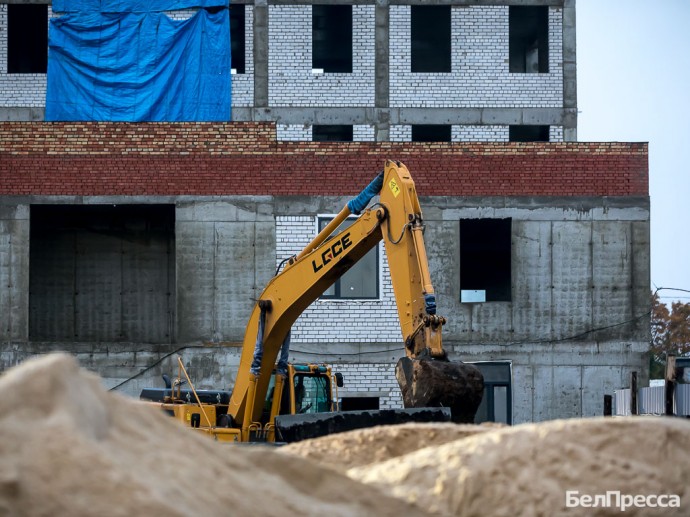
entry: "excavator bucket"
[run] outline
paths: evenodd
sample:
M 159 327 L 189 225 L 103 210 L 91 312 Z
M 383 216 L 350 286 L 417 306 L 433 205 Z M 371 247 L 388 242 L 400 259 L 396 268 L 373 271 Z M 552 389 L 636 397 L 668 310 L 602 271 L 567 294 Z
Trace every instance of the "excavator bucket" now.
M 401 388 L 405 408 L 434 407 L 446 407 L 451 409 L 452 421 L 458 423 L 473 423 L 476 412 L 482 400 L 484 385 L 483 376 L 477 367 L 471 364 L 428 358 L 415 359 L 404 357 L 396 364 L 396 377 Z

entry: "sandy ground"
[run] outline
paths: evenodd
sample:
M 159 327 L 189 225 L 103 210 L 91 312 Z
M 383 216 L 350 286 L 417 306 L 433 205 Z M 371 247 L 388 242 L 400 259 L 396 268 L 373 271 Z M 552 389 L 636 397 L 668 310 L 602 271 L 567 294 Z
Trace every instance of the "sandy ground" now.
M 0 379 L 0 483 L 0 515 L 21 516 L 245 516 L 306 515 L 376 516 L 424 515 L 409 503 L 380 493 L 379 488 L 367 486 L 302 458 L 276 454 L 273 449 L 221 444 L 183 427 L 162 413 L 106 391 L 97 377 L 81 369 L 72 357 L 61 353 L 29 361 L 5 373 Z
M 690 422 L 681 419 L 653 417 L 565 420 L 511 427 L 444 424 L 414 424 L 366 429 L 275 448 L 223 445 L 183 427 L 163 414 L 105 390 L 97 377 L 79 368 L 72 356 L 56 354 L 26 362 L 0 376 L 0 515 L 25 516 L 282 515 L 330 515 L 373 516 L 458 515 L 469 516 L 690 515 Z M 636 496 L 679 495 L 680 508 L 629 507 L 623 513 L 612 495 L 610 507 L 588 507 L 591 500 L 582 499 L 586 506 L 566 508 L 566 491 L 576 491 L 578 496 L 605 495 L 607 491 Z
M 293 443 L 280 448 L 278 452 L 307 458 L 339 471 L 344 471 L 350 468 L 368 465 L 399 457 L 425 447 L 439 445 L 502 427 L 498 424 L 475 425 L 446 423 L 409 423 L 391 426 L 383 426 L 359 430 Z

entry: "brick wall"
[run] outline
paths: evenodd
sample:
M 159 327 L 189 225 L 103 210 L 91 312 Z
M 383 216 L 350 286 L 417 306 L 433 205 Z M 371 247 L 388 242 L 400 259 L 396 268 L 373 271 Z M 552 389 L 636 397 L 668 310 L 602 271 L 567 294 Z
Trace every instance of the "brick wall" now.
M 339 396 L 343 397 L 343 393 L 351 392 L 366 393 L 388 393 L 379 398 L 380 409 L 403 408 L 401 391 L 395 377 L 395 363 L 356 363 L 354 364 L 332 364 L 332 371 L 342 373 L 344 378 L 344 387 L 339 389 Z
M 398 342 L 402 339 L 388 265 L 382 243 L 379 245 L 379 298 L 371 300 L 319 299 L 310 305 L 297 320 L 292 329 L 292 340 L 297 343 L 337 343 L 346 341 L 359 343 Z M 276 254 L 277 266 L 283 260 L 301 252 L 318 232 L 316 216 L 277 216 L 276 221 Z M 377 329 L 374 334 L 371 329 Z
M 362 142 L 344 143 L 322 142 L 277 142 L 275 125 L 271 123 L 149 123 L 145 124 L 0 122 L 0 195 L 355 195 L 382 166 L 386 158 L 402 161 L 412 171 L 419 194 L 425 196 L 648 196 L 648 152 L 646 143 L 456 143 Z
M 509 41 L 509 6 L 455 6 L 451 8 L 451 27 L 452 41 L 450 73 L 421 74 L 411 72 L 411 7 L 392 5 L 390 9 L 390 26 L 395 28 L 390 35 L 390 106 L 398 107 L 563 107 L 562 26 L 562 8 L 549 8 L 549 73 L 509 73 L 508 67 Z
M 375 52 L 374 27 L 374 5 L 356 5 L 352 7 L 353 35 L 352 73 L 332 73 L 312 74 L 312 5 L 288 6 L 270 5 L 269 10 L 269 105 L 277 106 L 374 106 L 374 58 Z

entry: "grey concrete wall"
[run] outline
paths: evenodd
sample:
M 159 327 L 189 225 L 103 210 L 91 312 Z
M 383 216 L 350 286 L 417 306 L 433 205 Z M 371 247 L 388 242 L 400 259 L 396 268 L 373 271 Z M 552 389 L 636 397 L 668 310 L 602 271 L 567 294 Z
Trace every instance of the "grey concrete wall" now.
M 638 371 L 643 385 L 647 371 L 649 332 L 649 211 L 647 198 L 484 198 L 422 198 L 427 227 L 425 237 L 440 314 L 449 319 L 444 331 L 444 344 L 452 359 L 470 361 L 502 360 L 513 362 L 513 413 L 515 422 L 602 414 L 603 395 L 625 384 L 631 370 Z M 25 199 L 13 206 L 6 197 L 0 209 L 0 368 L 5 369 L 33 355 L 68 349 L 87 367 L 102 375 L 107 386 L 133 396 L 145 385 L 161 385 L 160 373 L 177 374 L 176 357 L 180 354 L 199 388 L 228 388 L 236 373 L 245 324 L 254 301 L 276 270 L 276 217 L 335 213 L 343 206 L 344 198 L 287 198 L 251 197 L 190 199 L 185 197 L 133 199 L 129 202 L 172 203 L 176 204 L 176 340 L 172 343 L 116 343 L 103 339 L 72 343 L 57 341 L 32 342 L 28 339 L 29 203 L 37 200 Z M 477 304 L 459 303 L 459 222 L 462 218 L 512 218 L 512 301 Z M 327 312 L 321 305 L 319 314 L 325 314 L 323 338 L 292 343 L 292 361 L 321 361 L 348 366 L 349 375 L 372 364 L 392 364 L 402 353 L 402 344 L 388 337 L 377 344 L 350 339 L 337 329 L 329 329 Z M 121 202 L 120 198 L 40 198 L 40 203 Z M 390 391 L 383 383 L 370 389 Z M 381 335 L 392 335 L 386 327 Z
M 0 342 L 6 343 L 17 342 L 26 342 L 28 338 L 28 314 L 29 278 L 28 274 L 29 260 L 29 206 L 25 204 L 7 205 L 0 204 Z

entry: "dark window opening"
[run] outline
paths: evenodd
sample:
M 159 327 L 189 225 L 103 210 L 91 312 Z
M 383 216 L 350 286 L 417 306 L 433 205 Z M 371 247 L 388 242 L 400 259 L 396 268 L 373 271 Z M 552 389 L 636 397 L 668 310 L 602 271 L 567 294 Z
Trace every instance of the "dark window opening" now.
M 377 245 L 363 257 L 353 265 L 326 290 L 320 298 L 324 299 L 379 299 L 379 253 Z M 344 231 L 355 221 L 356 216 L 345 220 L 339 227 L 331 238 Z M 318 227 L 320 232 L 331 221 L 333 217 L 323 217 L 318 220 Z
M 32 205 L 30 213 L 29 294 L 29 338 L 33 341 L 170 343 L 174 341 L 175 273 L 175 210 L 173 205 Z
M 514 73 L 549 73 L 548 56 L 549 49 L 548 40 L 548 6 L 509 6 L 509 72 Z
M 460 221 L 460 285 L 461 291 L 481 291 L 485 296 L 485 301 L 511 301 L 511 219 L 507 219 L 466 219 Z
M 353 141 L 353 125 L 312 125 L 312 141 Z
M 424 6 L 412 5 L 411 10 L 411 72 L 416 73 L 451 73 L 451 6 Z
M 235 70 L 237 74 L 245 74 L 245 4 L 234 4 L 229 7 L 230 21 L 231 49 L 231 67 Z
M 451 142 L 451 125 L 412 125 L 412 142 Z
M 7 73 L 46 73 L 47 69 L 48 43 L 48 6 L 44 4 L 9 4 L 7 14 L 8 31 L 7 36 Z
M 369 410 L 379 410 L 380 406 L 379 397 L 342 397 L 341 410 L 344 411 Z
M 312 68 L 321 69 L 326 73 L 351 73 L 353 56 L 352 47 L 353 34 L 352 11 L 352 5 L 313 5 L 312 12 Z
M 484 378 L 484 392 L 482 400 L 478 409 L 475 415 L 475 423 L 490 422 L 498 422 L 510 425 L 512 424 L 512 395 L 511 388 L 512 383 L 511 364 L 508 362 L 478 362 L 473 364 L 481 371 Z
M 550 126 L 546 125 L 545 126 L 537 125 L 511 125 L 509 128 L 509 141 L 514 142 L 548 142 L 550 139 Z

